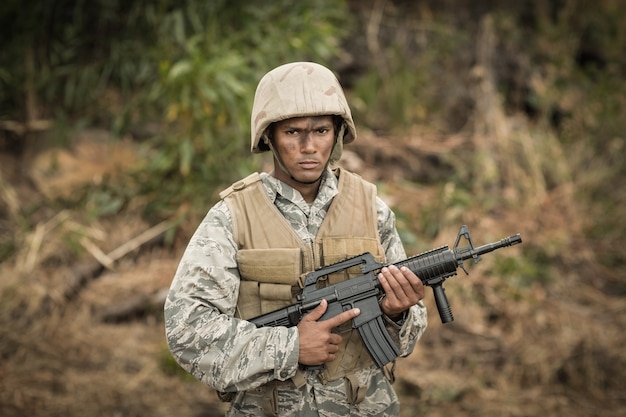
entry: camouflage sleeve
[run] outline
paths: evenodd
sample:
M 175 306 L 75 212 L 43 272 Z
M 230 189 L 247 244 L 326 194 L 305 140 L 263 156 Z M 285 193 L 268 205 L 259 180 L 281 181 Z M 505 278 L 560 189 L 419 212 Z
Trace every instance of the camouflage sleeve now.
M 235 258 L 237 246 L 232 235 L 232 222 L 226 203 L 220 202 L 210 210 L 192 237 L 182 257 L 170 288 L 165 304 L 165 328 L 168 345 L 173 356 L 182 367 L 199 380 L 220 391 L 239 391 L 254 388 L 274 379 L 285 380 L 295 375 L 298 365 L 298 337 L 296 328 L 272 327 L 258 329 L 248 321 L 232 318 L 236 308 L 240 279 Z
M 397 325 L 390 319 L 386 320 L 386 327 L 392 337 L 399 345 L 401 356 L 407 356 L 412 352 L 417 342 L 423 334 L 427 326 L 427 312 L 422 300 L 416 305 L 412 306 L 408 311 L 401 325 Z M 406 253 L 396 227 L 395 219 L 395 215 L 391 209 L 379 198 L 377 199 L 378 228 L 382 246 L 385 250 L 386 262 L 393 263 L 406 259 Z

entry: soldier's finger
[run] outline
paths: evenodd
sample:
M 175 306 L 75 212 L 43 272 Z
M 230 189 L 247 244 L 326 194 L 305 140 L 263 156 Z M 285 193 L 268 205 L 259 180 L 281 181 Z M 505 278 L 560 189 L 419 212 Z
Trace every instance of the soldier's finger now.
M 384 267 L 379 275 L 379 280 L 384 289 L 387 296 L 393 296 L 394 298 L 401 299 L 406 297 L 405 290 L 402 286 L 402 282 L 406 281 L 402 273 L 393 265 L 389 267 Z
M 319 305 L 312 310 L 307 314 L 303 316 L 302 320 L 305 320 L 316 321 L 321 318 L 326 311 L 328 306 L 327 300 L 323 299 L 322 300 Z
M 420 278 L 407 268 L 402 266 L 401 270 L 407 280 L 410 284 L 411 288 L 418 296 L 419 300 L 424 299 L 424 285 Z
M 360 314 L 360 308 L 354 308 L 343 312 L 327 320 L 322 322 L 328 324 L 328 328 L 332 328 L 337 327 L 351 320 Z

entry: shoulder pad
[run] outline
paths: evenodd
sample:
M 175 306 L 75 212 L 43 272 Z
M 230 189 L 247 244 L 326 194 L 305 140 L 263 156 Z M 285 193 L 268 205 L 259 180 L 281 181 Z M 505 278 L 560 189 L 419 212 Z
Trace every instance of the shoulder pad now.
M 260 180 L 260 175 L 256 172 L 249 175 L 243 179 L 236 182 L 226 189 L 220 192 L 219 195 L 222 200 L 234 192 L 241 190 L 254 183 Z

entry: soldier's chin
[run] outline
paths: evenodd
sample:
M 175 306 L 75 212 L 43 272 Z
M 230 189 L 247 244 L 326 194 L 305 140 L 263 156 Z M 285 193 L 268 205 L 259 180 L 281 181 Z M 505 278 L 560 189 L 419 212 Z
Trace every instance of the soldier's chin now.
M 320 180 L 323 172 L 319 172 L 315 171 L 317 172 L 311 172 L 301 173 L 292 177 L 295 181 L 301 184 L 314 184 Z

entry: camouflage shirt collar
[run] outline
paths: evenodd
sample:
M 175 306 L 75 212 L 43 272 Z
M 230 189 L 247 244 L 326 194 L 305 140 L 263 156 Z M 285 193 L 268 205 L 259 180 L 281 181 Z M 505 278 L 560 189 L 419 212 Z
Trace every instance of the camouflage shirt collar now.
M 269 198 L 274 203 L 279 196 L 290 201 L 298 206 L 307 205 L 300 193 L 292 187 L 285 183 L 266 173 L 260 173 L 261 179 L 266 189 Z M 338 180 L 331 170 L 327 169 L 323 174 L 317 197 L 311 206 L 316 207 L 324 207 L 329 203 L 338 192 Z

